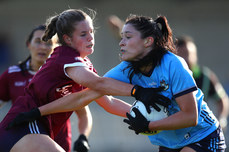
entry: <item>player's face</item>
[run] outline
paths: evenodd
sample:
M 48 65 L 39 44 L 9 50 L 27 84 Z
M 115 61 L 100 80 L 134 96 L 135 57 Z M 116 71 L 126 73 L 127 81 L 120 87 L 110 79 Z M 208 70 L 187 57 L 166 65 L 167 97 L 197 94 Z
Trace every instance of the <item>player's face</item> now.
M 35 31 L 31 40 L 29 44 L 28 43 L 28 48 L 30 52 L 31 56 L 32 62 L 37 62 L 39 64 L 43 64 L 48 57 L 52 51 L 52 41 L 50 40 L 47 42 L 42 41 L 42 37 L 44 33 L 44 31 L 40 30 L 36 30 L 38 31 Z
M 82 21 L 75 25 L 75 31 L 73 33 L 72 37 L 70 38 L 71 42 L 70 41 L 70 46 L 77 50 L 80 54 L 80 56 L 84 58 L 85 57 L 93 53 L 94 51 L 94 30 L 92 20 L 89 18 L 85 19 L 87 20 Z
M 141 38 L 141 33 L 134 28 L 131 24 L 125 24 L 122 30 L 121 34 L 122 38 L 119 44 L 121 48 L 120 50 L 121 52 L 120 54 L 121 60 L 126 61 L 137 61 L 145 56 L 150 50 L 144 46 L 144 39 Z

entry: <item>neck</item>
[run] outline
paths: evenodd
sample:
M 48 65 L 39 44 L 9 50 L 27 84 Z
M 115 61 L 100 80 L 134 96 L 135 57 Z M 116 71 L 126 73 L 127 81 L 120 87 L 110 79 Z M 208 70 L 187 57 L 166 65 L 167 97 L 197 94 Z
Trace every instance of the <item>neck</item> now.
M 45 62 L 38 62 L 31 60 L 30 63 L 30 70 L 37 72 L 39 69 L 44 63 Z
M 141 73 L 143 73 L 145 75 L 151 75 L 152 73 L 153 66 L 152 63 L 148 65 L 140 68 Z

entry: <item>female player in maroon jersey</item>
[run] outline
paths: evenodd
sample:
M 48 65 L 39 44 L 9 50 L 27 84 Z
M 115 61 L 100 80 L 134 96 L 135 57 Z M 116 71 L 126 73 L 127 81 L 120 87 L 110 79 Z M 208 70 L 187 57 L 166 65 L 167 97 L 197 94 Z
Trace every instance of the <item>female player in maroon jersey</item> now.
M 46 30 L 43 40 L 46 41 L 52 38 L 57 33 L 61 46 L 55 48 L 51 56 L 33 78 L 25 90 L 25 95 L 17 99 L 17 100 L 5 118 L 0 124 L 0 151 L 34 151 L 38 152 L 43 151 L 64 151 L 57 143 L 52 140 L 57 134 L 62 126 L 73 112 L 68 112 L 49 115 L 30 122 L 7 129 L 7 127 L 12 120 L 21 112 L 25 112 L 53 101 L 61 97 L 66 97 L 73 92 L 84 90 L 87 87 L 93 89 L 88 92 L 95 92 L 90 95 L 86 95 L 87 100 L 76 102 L 79 104 L 78 109 L 82 108 L 91 102 L 89 99 L 101 97 L 96 102 L 109 112 L 121 116 L 126 117 L 126 112 L 130 110 L 130 105 L 118 99 L 104 95 L 134 96 L 138 100 L 144 101 L 153 100 L 153 101 L 163 105 L 164 96 L 157 94 L 157 98 L 152 98 L 152 95 L 157 93 L 154 88 L 143 88 L 139 86 L 135 86 L 112 79 L 98 76 L 92 64 L 87 56 L 93 53 L 94 49 L 94 31 L 92 19 L 91 17 L 81 10 L 69 9 L 51 18 Z M 159 91 L 161 89 L 155 89 Z
M 28 85 L 32 78 L 39 69 L 45 62 L 45 61 L 52 52 L 53 45 L 55 45 L 55 39 L 50 40 L 46 42 L 42 41 L 42 36 L 44 35 L 46 27 L 45 25 L 40 25 L 35 27 L 28 36 L 26 41 L 26 45 L 30 53 L 29 57 L 24 61 L 17 65 L 11 66 L 0 76 L 0 100 L 4 103 L 11 100 L 13 105 L 15 103 L 16 99 L 24 94 L 24 88 Z M 84 109 L 76 111 L 76 113 L 79 119 L 78 123 L 79 127 L 79 133 L 81 134 L 79 138 L 76 142 L 75 150 L 79 149 L 82 144 L 84 138 L 90 134 L 92 126 L 92 119 L 90 111 L 88 107 Z M 71 124 L 69 118 L 63 126 L 61 130 L 55 138 L 55 140 L 65 151 L 70 152 L 71 150 Z
M 45 25 L 38 25 L 40 26 L 35 27 L 28 36 L 26 42 L 26 46 L 28 49 L 30 54 L 28 58 L 24 61 L 20 63 L 17 65 L 10 66 L 0 77 L 0 100 L 2 100 L 2 102 L 7 102 L 11 100 L 13 104 L 14 103 L 16 99 L 20 96 L 24 94 L 24 89 L 28 84 L 31 80 L 32 78 L 39 69 L 44 63 L 45 61 L 51 53 L 52 51 L 53 42 L 51 40 L 47 42 L 42 42 L 41 39 L 44 33 L 45 29 Z

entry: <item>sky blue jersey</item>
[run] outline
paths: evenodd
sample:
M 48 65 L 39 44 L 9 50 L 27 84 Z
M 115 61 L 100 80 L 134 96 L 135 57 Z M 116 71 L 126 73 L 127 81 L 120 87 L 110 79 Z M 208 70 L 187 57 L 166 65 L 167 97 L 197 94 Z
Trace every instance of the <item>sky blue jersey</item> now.
M 161 94 L 171 99 L 172 101 L 168 108 L 168 115 L 171 115 L 181 110 L 180 109 L 175 99 L 178 97 L 194 91 L 196 99 L 198 111 L 198 122 L 197 126 L 180 129 L 174 130 L 165 130 L 155 135 L 148 136 L 152 144 L 166 147 L 174 149 L 180 148 L 192 143 L 196 142 L 204 138 L 210 134 L 217 129 L 219 125 L 218 121 L 212 112 L 208 107 L 205 101 L 203 101 L 204 96 L 201 90 L 197 86 L 191 72 L 188 67 L 185 61 L 180 57 L 168 51 L 163 57 L 159 66 L 155 67 L 154 71 L 150 76 L 146 76 L 141 74 L 135 74 L 132 79 L 132 84 L 141 86 L 147 88 L 155 88 L 161 86 L 165 86 L 166 90 L 162 91 Z M 129 62 L 124 61 L 106 73 L 103 77 L 108 77 L 128 83 L 130 83 L 129 76 L 130 68 L 128 68 Z

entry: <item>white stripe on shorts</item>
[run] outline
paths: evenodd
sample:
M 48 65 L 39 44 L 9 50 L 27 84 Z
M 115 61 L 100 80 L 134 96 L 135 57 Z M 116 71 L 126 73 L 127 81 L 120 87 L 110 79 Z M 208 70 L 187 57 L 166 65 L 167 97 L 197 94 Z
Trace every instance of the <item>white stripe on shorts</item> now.
M 29 128 L 31 133 L 34 134 L 40 134 L 40 133 L 36 120 L 35 121 L 29 122 Z

